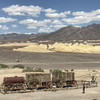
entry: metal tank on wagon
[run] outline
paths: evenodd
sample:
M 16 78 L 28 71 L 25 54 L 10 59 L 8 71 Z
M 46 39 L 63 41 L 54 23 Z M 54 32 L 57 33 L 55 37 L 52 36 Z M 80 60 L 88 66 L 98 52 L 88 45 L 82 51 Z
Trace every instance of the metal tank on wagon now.
M 3 82 L 1 86 L 1 91 L 5 92 L 10 91 L 14 91 L 21 90 L 25 89 L 25 78 L 24 77 L 20 77 L 16 76 L 14 77 L 4 77 Z

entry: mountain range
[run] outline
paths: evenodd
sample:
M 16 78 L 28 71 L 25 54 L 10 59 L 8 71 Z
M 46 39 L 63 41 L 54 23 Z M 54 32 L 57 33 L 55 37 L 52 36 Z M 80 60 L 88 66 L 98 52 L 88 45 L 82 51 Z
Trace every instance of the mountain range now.
M 1 34 L 0 37 L 0 41 L 14 42 L 23 41 L 48 41 L 46 40 L 53 41 L 59 41 L 64 42 L 72 40 L 96 40 L 100 39 L 100 24 L 91 24 L 93 25 L 89 25 L 84 27 L 85 26 L 81 27 L 76 27 L 71 25 L 69 26 L 64 27 L 54 32 L 48 34 L 46 33 L 41 33 L 33 34 L 35 33 L 27 34 L 11 33 L 5 34 Z
M 29 33 L 24 34 L 16 33 L 8 33 L 6 34 L 0 34 L 0 42 L 19 42 L 24 41 L 22 42 L 27 41 L 28 41 L 32 40 L 37 37 L 41 35 L 47 34 L 45 33 L 36 33 L 38 34 L 31 33 L 27 34 Z
M 71 25 L 66 27 L 64 27 L 56 31 L 49 34 L 41 35 L 43 36 L 39 36 L 35 39 L 39 40 L 41 40 L 45 41 L 43 40 L 57 41 L 62 41 L 77 40 L 95 40 L 100 39 L 100 24 L 94 24 L 84 27 L 76 27 Z

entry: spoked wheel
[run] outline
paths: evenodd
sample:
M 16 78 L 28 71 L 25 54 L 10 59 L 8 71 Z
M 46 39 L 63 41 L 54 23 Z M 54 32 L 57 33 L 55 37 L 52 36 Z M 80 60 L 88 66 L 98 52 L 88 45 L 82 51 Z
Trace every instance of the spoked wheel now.
M 73 81 L 73 87 L 77 87 L 77 81 Z
M 1 88 L 0 90 L 2 94 L 8 93 L 7 92 L 6 88 L 2 83 Z
M 27 87 L 25 83 L 23 86 L 24 93 L 25 92 L 26 92 Z
M 36 79 L 32 80 L 32 81 L 27 83 L 27 88 L 32 89 L 36 89 L 40 86 L 40 82 L 37 80 Z

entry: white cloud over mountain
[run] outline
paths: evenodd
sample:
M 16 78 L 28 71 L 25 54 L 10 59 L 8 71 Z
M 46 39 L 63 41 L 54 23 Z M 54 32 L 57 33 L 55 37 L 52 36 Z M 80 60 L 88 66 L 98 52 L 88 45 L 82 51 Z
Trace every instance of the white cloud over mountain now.
M 57 29 L 64 27 L 66 27 L 66 25 L 62 25 L 64 24 L 60 25 L 54 25 L 53 27 Z
M 41 27 L 38 32 L 40 33 L 44 32 L 48 32 L 49 33 L 53 31 L 50 27 Z
M 41 7 L 32 5 L 28 6 L 22 6 L 16 5 L 12 5 L 12 6 L 1 9 L 6 12 L 10 15 L 30 15 L 34 17 L 38 17 L 42 9 Z
M 63 24 L 60 20 L 56 19 L 54 20 L 53 20 L 52 24 Z
M 100 21 L 100 9 L 96 10 L 90 12 L 86 12 L 82 11 L 74 12 L 72 13 L 73 17 L 71 18 L 65 18 L 61 20 L 65 22 L 68 24 L 80 24 L 89 23 L 93 21 Z
M 51 23 L 51 20 L 47 19 L 40 21 L 32 19 L 25 19 L 27 20 L 23 20 L 19 22 L 21 24 L 28 25 L 28 28 L 32 28 L 35 29 L 37 27 L 43 26 L 47 26 L 47 24 Z
M 3 8 L 1 9 L 9 15 L 7 16 L 12 16 L 15 18 L 10 18 L 0 17 L 0 23 L 16 22 L 10 26 L 13 28 L 19 27 L 18 26 L 18 24 L 22 25 L 26 25 L 27 29 L 32 29 L 37 31 L 38 32 L 51 32 L 56 30 L 57 29 L 64 27 L 68 25 L 74 25 L 79 27 L 80 26 L 83 24 L 84 24 L 96 21 L 100 21 L 100 9 L 94 10 L 89 12 L 81 11 L 76 11 L 72 12 L 68 10 L 64 11 L 62 11 L 62 12 L 55 9 L 49 8 L 45 8 L 38 6 L 31 5 L 27 6 L 23 5 L 25 6 L 15 5 L 11 5 L 11 6 Z M 9 28 L 3 25 L 3 27 L 1 24 L 0 28 L 5 29 L 9 29 Z
M 27 25 L 27 28 L 30 29 L 35 29 L 39 28 L 39 31 L 38 32 L 51 32 L 54 30 L 52 28 L 58 29 L 62 27 L 63 27 L 67 26 L 63 24 L 60 20 L 56 19 L 50 19 L 52 20 L 48 19 L 47 19 L 40 21 L 40 20 L 26 19 L 27 20 L 23 20 L 19 22 L 20 24 Z M 48 30 L 49 31 L 47 31 L 47 30 Z

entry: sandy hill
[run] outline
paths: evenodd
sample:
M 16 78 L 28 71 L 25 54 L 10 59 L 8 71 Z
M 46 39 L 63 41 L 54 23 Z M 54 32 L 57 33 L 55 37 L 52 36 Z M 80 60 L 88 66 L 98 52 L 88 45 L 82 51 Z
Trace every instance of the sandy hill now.
M 89 44 L 85 44 L 79 43 L 81 44 L 75 43 L 76 44 L 68 43 L 59 43 L 57 42 L 53 44 L 51 45 L 52 44 L 45 45 L 47 44 L 39 44 L 33 43 L 35 44 L 28 45 L 22 48 L 12 49 L 15 51 L 19 51 L 34 52 L 59 52 L 57 51 L 62 52 L 71 52 L 86 53 L 100 53 L 100 46 L 94 46 Z

